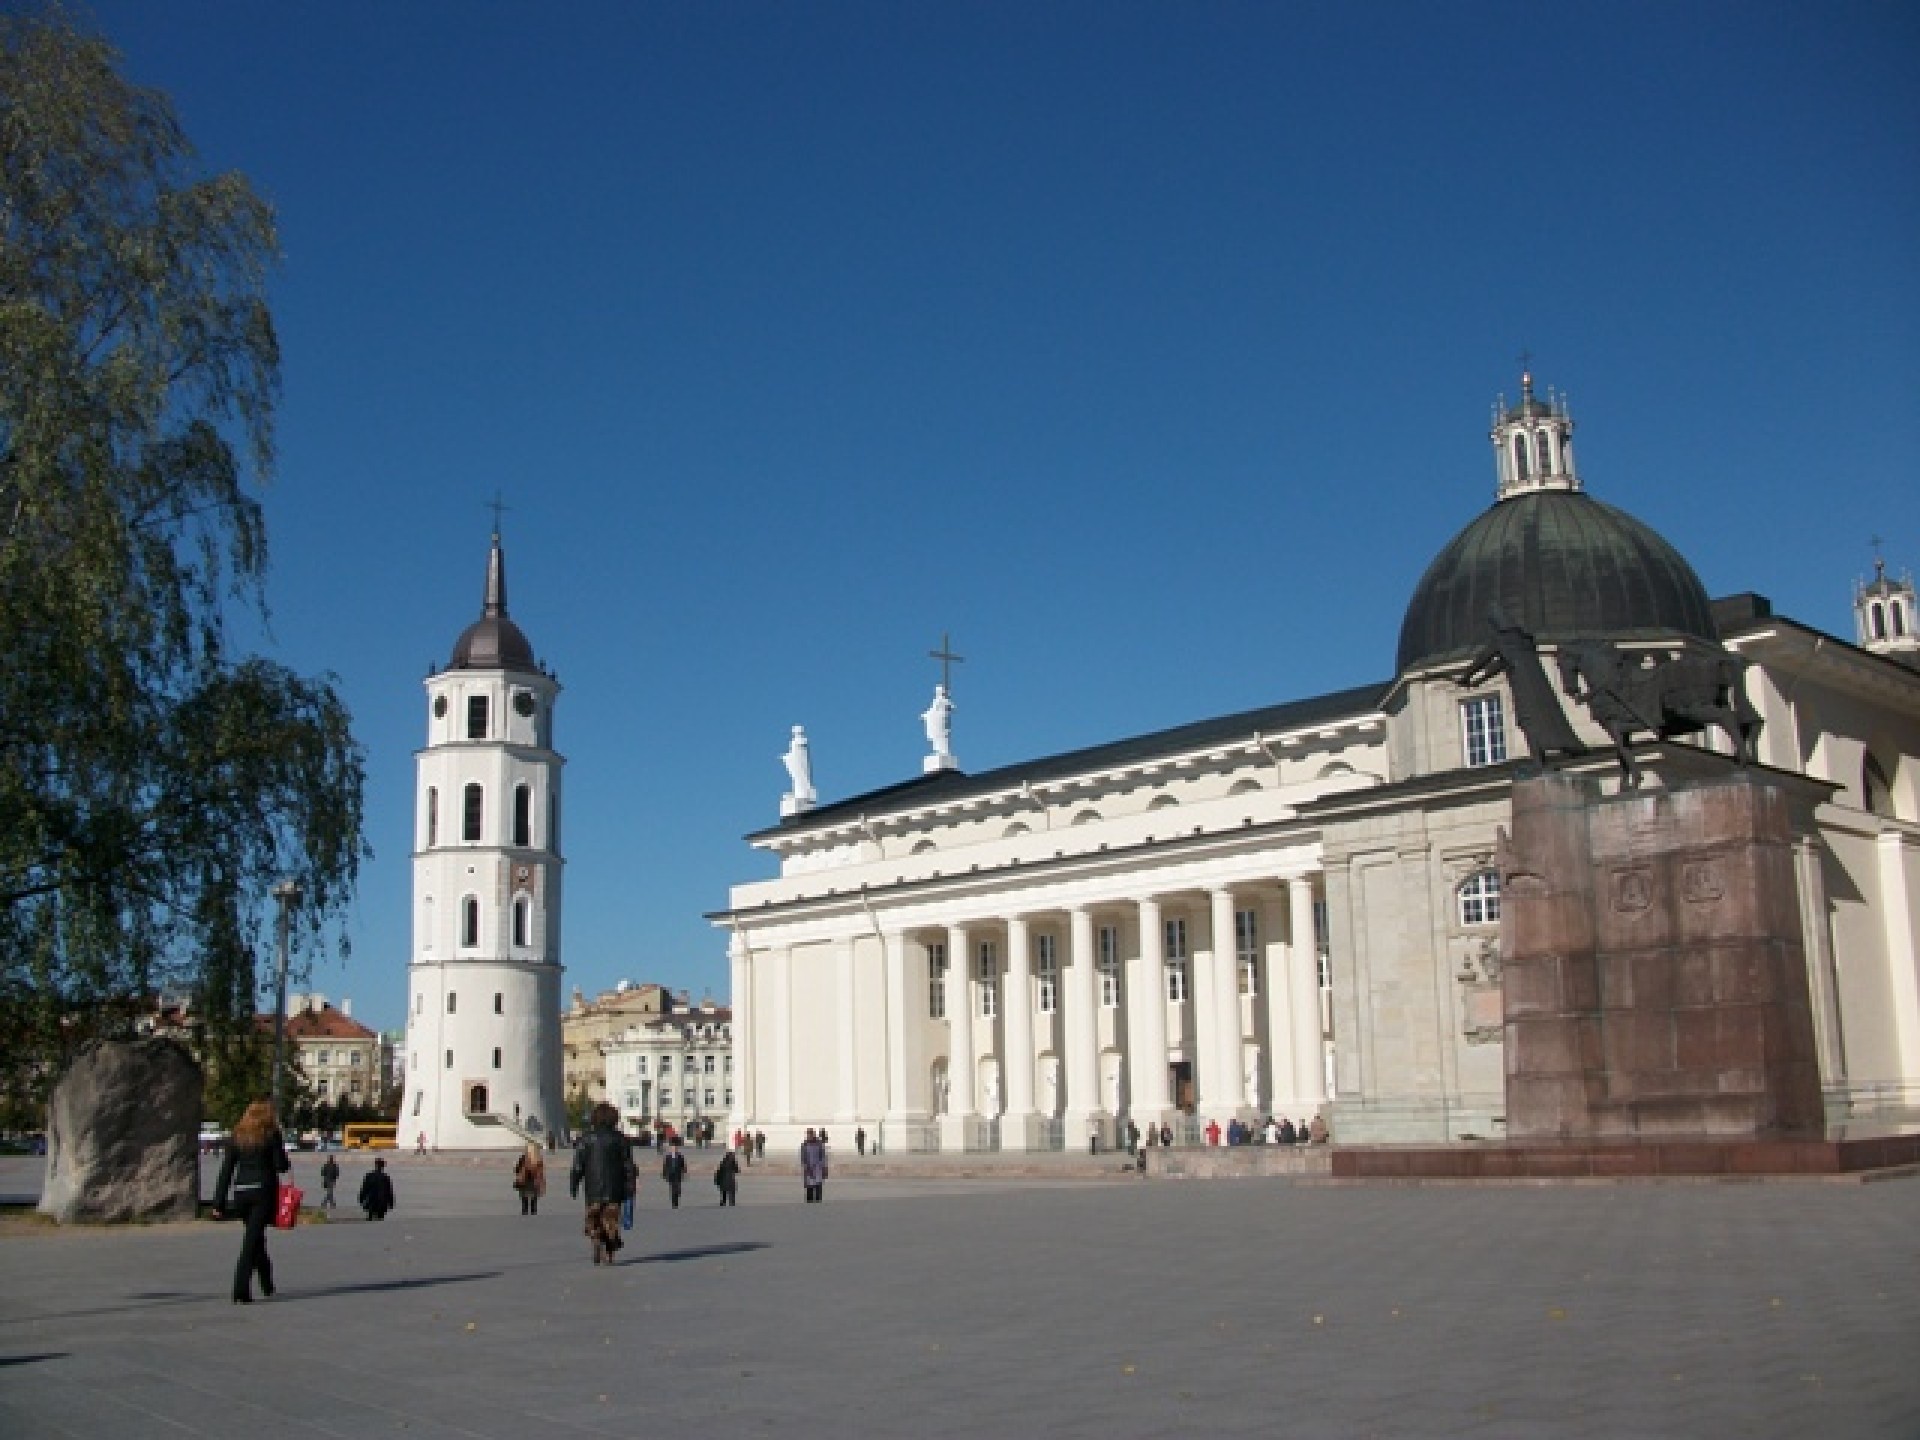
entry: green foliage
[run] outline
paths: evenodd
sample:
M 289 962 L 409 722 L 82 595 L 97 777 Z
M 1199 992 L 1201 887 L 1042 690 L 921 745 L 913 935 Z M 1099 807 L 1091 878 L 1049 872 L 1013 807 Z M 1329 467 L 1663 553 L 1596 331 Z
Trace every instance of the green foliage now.
M 308 680 L 264 659 L 228 655 L 227 606 L 264 607 L 266 535 L 256 489 L 270 472 L 280 361 L 265 288 L 278 249 L 271 209 L 239 174 L 203 175 L 165 97 L 126 83 L 110 47 L 64 22 L 0 16 L 0 636 L 0 988 L 8 1089 L 41 1089 L 60 1056 L 93 1034 L 124 1032 L 138 1006 L 162 988 L 191 992 L 212 1044 L 250 1030 L 268 889 L 289 876 L 304 888 L 299 935 L 317 945 L 346 911 L 362 857 L 362 753 L 331 677 Z

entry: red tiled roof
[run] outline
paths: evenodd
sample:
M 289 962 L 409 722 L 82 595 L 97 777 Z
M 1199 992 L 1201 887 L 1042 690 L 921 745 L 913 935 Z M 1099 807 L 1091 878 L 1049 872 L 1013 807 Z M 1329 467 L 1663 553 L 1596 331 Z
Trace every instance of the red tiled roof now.
M 298 1040 L 350 1040 L 373 1041 L 378 1039 L 377 1033 L 329 1005 L 319 1010 L 305 1010 L 287 1015 L 285 1034 L 290 1038 Z M 273 1015 L 257 1016 L 257 1025 L 271 1034 L 273 1026 Z

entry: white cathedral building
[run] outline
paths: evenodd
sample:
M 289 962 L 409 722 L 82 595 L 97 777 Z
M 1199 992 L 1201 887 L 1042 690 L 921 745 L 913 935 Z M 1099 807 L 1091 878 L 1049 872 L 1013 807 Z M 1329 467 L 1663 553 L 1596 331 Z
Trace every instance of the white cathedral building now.
M 408 1064 L 398 1125 L 400 1145 L 458 1149 L 515 1148 L 564 1128 L 561 1016 L 561 772 L 564 761 L 553 746 L 553 713 L 560 685 L 536 659 L 530 642 L 508 615 L 504 553 L 496 530 L 489 551 L 482 615 L 459 636 L 446 667 L 426 677 L 427 746 L 416 754 L 413 925 L 406 1045 Z
M 1877 579 L 1856 591 L 1857 645 L 1775 614 L 1753 593 L 1712 602 L 1683 556 L 1644 524 L 1586 494 L 1576 466 L 1568 407 L 1524 378 L 1519 402 L 1495 408 L 1496 500 L 1439 553 L 1412 590 L 1391 679 L 969 775 L 952 755 L 945 687 L 924 719 L 932 752 L 920 773 L 879 791 L 822 803 L 815 794 L 805 735 L 796 727 L 779 822 L 746 838 L 777 861 L 777 876 L 737 884 L 713 922 L 729 934 L 736 1075 L 729 1127 L 761 1130 L 783 1147 L 812 1125 L 879 1135 L 888 1150 L 1028 1150 L 1113 1142 L 1122 1127 L 1324 1114 L 1338 1142 L 1445 1141 L 1505 1133 L 1497 832 L 1508 823 L 1515 770 L 1531 762 L 1505 675 L 1467 676 L 1487 642 L 1492 607 L 1533 636 L 1548 664 L 1572 642 L 1603 638 L 1630 650 L 1721 645 L 1746 662 L 1746 695 L 1764 721 L 1756 772 L 1789 795 L 1809 982 L 1827 1113 L 1834 1119 L 1920 1119 L 1920 687 L 1912 584 Z M 1640 745 L 1644 793 L 1729 767 L 1715 740 Z M 1588 753 L 1558 763 L 1611 792 L 1621 781 L 1607 738 L 1583 711 L 1565 706 Z

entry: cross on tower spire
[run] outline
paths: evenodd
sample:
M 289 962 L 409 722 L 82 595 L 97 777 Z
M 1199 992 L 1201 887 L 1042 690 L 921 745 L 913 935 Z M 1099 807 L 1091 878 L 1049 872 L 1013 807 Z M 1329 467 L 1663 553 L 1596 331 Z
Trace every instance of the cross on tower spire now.
M 485 505 L 494 512 L 493 531 L 496 537 L 500 534 L 502 513 L 511 508 L 504 503 L 498 490 L 496 490 L 495 498 Z

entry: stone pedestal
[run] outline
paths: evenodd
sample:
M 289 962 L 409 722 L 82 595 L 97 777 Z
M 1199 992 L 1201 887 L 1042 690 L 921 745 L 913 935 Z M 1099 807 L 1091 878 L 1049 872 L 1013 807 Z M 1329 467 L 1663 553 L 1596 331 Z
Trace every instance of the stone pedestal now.
M 1777 787 L 1743 774 L 1668 790 L 1603 797 L 1579 778 L 1551 774 L 1515 783 L 1512 839 L 1502 838 L 1502 932 L 1507 1129 L 1511 1140 L 1678 1136 L 1755 1137 L 1820 1131 L 1823 1114 L 1785 796 Z

